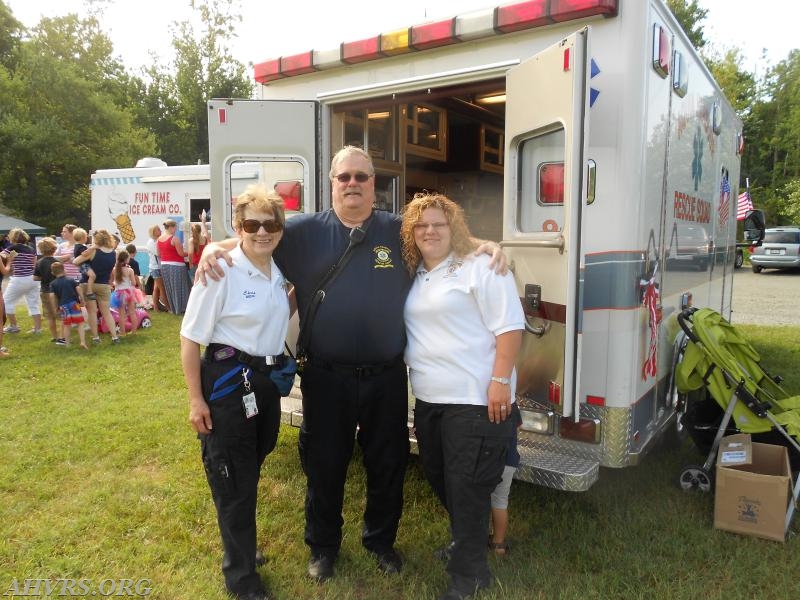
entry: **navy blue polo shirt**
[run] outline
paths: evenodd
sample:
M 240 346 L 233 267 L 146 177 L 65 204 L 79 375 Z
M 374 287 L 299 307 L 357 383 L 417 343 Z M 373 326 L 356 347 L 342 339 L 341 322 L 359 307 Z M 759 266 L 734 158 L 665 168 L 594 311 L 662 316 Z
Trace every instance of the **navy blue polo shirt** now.
M 358 365 L 386 362 L 403 353 L 406 343 L 403 315 L 404 304 L 412 281 L 402 261 L 400 238 L 400 217 L 391 213 L 375 210 L 365 239 L 353 252 L 352 258 L 328 288 L 312 325 L 309 356 L 336 363 Z M 349 242 L 350 229 L 342 224 L 330 208 L 322 213 L 302 215 L 287 220 L 284 236 L 274 254 L 275 261 L 287 279 L 295 285 L 299 314 L 301 319 L 318 284 L 333 264 L 341 257 Z

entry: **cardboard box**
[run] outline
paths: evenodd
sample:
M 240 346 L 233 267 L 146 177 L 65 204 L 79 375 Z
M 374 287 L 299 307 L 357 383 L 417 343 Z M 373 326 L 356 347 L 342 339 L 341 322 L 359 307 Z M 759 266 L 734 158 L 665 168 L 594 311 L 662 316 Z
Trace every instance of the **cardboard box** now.
M 790 501 L 792 481 L 787 449 L 783 446 L 751 442 L 750 434 L 735 434 L 722 439 L 717 458 L 714 524 L 716 528 L 742 534 L 785 542 L 785 522 Z

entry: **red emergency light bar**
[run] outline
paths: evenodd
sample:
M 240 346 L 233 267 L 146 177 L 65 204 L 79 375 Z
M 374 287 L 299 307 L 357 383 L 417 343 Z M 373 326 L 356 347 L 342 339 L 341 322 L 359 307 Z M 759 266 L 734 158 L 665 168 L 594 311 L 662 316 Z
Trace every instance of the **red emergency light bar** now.
M 484 31 L 469 39 L 498 35 L 593 16 L 613 17 L 617 15 L 620 0 L 527 0 L 529 1 L 494 8 L 493 25 L 488 23 Z M 421 25 L 353 42 L 341 43 L 339 58 L 341 65 L 360 63 L 405 52 L 426 50 L 456 43 L 461 41 L 457 36 L 459 17 Z M 321 69 L 335 68 L 337 64 L 335 60 L 323 59 L 320 65 L 315 64 L 313 50 L 305 53 L 259 63 L 254 66 L 254 76 L 256 81 L 263 84 L 284 77 L 306 74 Z
M 591 16 L 601 15 L 608 17 L 617 15 L 619 0 L 550 0 L 550 11 L 549 16 L 555 22 L 561 22 L 583 18 Z
M 455 34 L 456 28 L 456 17 L 447 20 L 416 26 L 410 27 L 410 46 L 414 49 L 421 50 L 438 47 L 458 42 L 458 39 Z
M 552 23 L 547 14 L 547 8 L 548 0 L 533 0 L 522 3 L 499 7 L 495 8 L 494 18 L 495 22 L 494 28 L 500 32 L 507 33 L 544 25 Z
M 281 74 L 281 69 L 280 58 L 259 63 L 254 65 L 254 77 L 257 82 L 264 83 L 285 77 L 287 75 Z
M 313 52 L 309 51 L 304 53 L 280 58 L 280 73 L 286 76 L 298 75 L 313 72 L 316 70 L 313 64 Z
M 382 56 L 380 50 L 380 42 L 381 36 L 380 35 L 355 42 L 341 43 L 341 59 L 344 63 L 353 64 L 373 60 Z

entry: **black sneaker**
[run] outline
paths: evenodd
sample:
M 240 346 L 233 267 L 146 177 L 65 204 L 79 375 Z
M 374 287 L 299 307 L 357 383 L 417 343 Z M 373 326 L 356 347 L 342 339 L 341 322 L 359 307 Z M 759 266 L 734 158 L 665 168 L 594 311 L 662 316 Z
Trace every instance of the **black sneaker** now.
M 334 558 L 326 555 L 322 555 L 320 556 L 312 556 L 308 563 L 307 572 L 308 577 L 317 582 L 321 583 L 333 577 L 334 573 Z
M 389 575 L 398 573 L 402 570 L 403 562 L 399 554 L 391 547 L 389 550 L 380 552 L 372 552 L 377 561 L 378 570 L 384 574 L 388 574 Z
M 60 346 L 65 346 L 68 344 L 67 343 L 66 339 L 62 338 L 57 338 L 55 341 L 55 345 Z
M 435 558 L 443 562 L 449 562 L 454 548 L 454 541 L 450 541 L 446 546 L 439 547 L 432 552 Z

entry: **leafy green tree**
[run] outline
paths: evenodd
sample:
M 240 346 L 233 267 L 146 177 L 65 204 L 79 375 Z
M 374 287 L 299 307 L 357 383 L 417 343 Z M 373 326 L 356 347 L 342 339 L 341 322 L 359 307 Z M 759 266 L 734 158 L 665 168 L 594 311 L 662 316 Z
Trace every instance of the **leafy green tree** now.
M 0 64 L 8 68 L 13 70 L 16 62 L 16 58 L 20 42 L 21 35 L 24 28 L 22 24 L 14 18 L 10 10 L 2 0 L 0 0 Z
M 132 165 L 137 158 L 153 152 L 155 144 L 151 133 L 134 126 L 132 113 L 116 104 L 115 99 L 126 95 L 130 83 L 121 65 L 111 56 L 112 46 L 94 18 L 80 20 L 75 14 L 64 17 L 44 18 L 19 47 L 19 58 L 15 71 L 0 68 L 0 163 L 0 187 L 3 203 L 17 214 L 55 231 L 66 220 L 88 224 L 90 174 L 97 168 Z
M 743 159 L 742 172 L 750 177 L 752 194 L 755 205 L 766 210 L 768 224 L 797 222 L 798 187 L 796 182 L 800 179 L 800 51 L 794 50 L 783 60 L 768 71 L 760 84 L 759 95 L 746 119 L 747 145 Z
M 775 200 L 775 210 L 777 217 L 774 223 L 781 224 L 800 224 L 800 179 L 796 178 L 786 183 L 780 190 Z
M 742 66 L 743 58 L 740 50 L 736 47 L 727 49 L 720 58 L 710 53 L 705 58 L 706 64 L 725 95 L 739 116 L 743 118 L 749 113 L 757 96 L 757 83 L 754 75 L 744 70 Z
M 146 70 L 147 83 L 141 98 L 143 123 L 155 132 L 161 149 L 161 157 L 169 164 L 190 164 L 208 161 L 208 119 L 207 100 L 216 97 L 251 97 L 253 88 L 243 65 L 230 56 L 229 41 L 236 37 L 236 25 L 241 22 L 238 0 L 191 0 L 191 6 L 198 16 L 203 29 L 198 35 L 191 21 L 175 22 L 173 44 L 176 54 L 174 65 L 169 69 L 158 65 Z
M 694 47 L 698 50 L 702 49 L 707 43 L 703 33 L 701 22 L 705 19 L 708 11 L 700 7 L 697 0 L 667 0 L 667 5 L 682 27 Z

